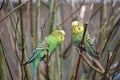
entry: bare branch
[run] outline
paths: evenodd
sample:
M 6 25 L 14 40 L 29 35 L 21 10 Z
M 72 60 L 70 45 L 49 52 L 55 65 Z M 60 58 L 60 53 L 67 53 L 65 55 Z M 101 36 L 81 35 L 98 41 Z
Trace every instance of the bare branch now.
M 6 18 L 16 10 L 18 9 L 25 4 L 29 2 L 30 1 L 25 1 L 27 2 L 24 2 L 19 5 L 8 13 L 2 18 L 0 19 L 0 23 L 1 22 L 6 19 Z

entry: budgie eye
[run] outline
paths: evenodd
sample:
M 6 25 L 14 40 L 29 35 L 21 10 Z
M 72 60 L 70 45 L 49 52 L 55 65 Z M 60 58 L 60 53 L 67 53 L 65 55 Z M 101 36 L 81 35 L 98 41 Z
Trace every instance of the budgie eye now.
M 63 36 L 61 36 L 61 39 L 63 39 Z
M 78 30 L 80 30 L 80 27 L 78 27 Z
M 61 42 L 65 41 L 64 40 L 64 36 L 61 36 L 60 39 Z

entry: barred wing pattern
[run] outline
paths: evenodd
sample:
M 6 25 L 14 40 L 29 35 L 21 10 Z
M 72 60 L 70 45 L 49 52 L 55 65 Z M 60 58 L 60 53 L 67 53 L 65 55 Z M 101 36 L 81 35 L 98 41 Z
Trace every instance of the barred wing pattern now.
M 46 40 L 46 39 L 42 40 L 38 43 L 38 44 L 36 48 L 33 52 L 32 56 L 31 57 L 25 64 L 31 63 L 40 53 L 42 50 L 48 49 L 48 44 Z

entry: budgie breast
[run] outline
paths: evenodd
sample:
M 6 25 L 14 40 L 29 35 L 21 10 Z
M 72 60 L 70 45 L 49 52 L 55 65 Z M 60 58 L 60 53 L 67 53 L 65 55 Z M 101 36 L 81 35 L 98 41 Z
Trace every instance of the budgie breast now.
M 82 39 L 82 34 L 80 35 L 76 34 L 72 34 L 72 40 L 75 46 L 78 47 L 79 47 L 80 44 Z
M 47 41 L 49 44 L 48 43 L 49 51 L 49 52 L 51 56 L 51 52 L 52 54 L 60 43 L 58 39 L 56 37 L 50 36 L 52 37 L 48 37 Z

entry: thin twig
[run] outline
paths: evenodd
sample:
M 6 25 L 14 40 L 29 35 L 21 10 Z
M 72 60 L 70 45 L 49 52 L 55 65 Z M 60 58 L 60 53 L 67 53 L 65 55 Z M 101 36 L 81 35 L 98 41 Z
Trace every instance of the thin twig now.
M 20 6 L 20 11 L 19 9 L 20 13 L 20 19 L 21 31 L 21 38 L 22 50 L 22 58 L 21 62 L 22 64 L 25 58 L 24 49 L 25 51 L 24 46 L 24 31 L 23 18 L 22 8 Z M 25 76 L 26 74 L 25 65 L 22 65 L 21 63 L 21 75 L 22 73 L 21 78 L 21 79 L 25 78 L 23 76 L 23 70 L 25 70 Z M 19 4 L 22 4 L 21 0 L 19 0 Z M 24 68 L 23 69 L 23 67 L 24 67 Z
M 3 27 L 0 31 L 0 37 L 4 29 Z
M 46 67 L 45 71 L 46 69 L 46 74 L 42 73 L 47 80 L 50 80 L 49 75 L 49 52 L 48 48 L 49 46 L 47 41 L 46 40 L 45 38 L 46 46 L 47 46 L 46 53 Z M 48 19 L 49 15 L 48 13 L 48 15 L 44 23 L 43 25 L 42 23 L 41 32 L 41 36 L 42 34 L 41 38 L 43 39 L 44 35 L 44 31 L 45 25 Z
M 109 16 L 107 23 L 103 25 L 103 26 L 100 30 L 93 34 L 96 35 L 97 35 L 101 32 L 102 32 L 105 27 L 109 25 L 110 22 L 111 24 L 112 19 L 116 17 L 113 17 L 112 12 Z M 115 9 L 118 4 L 119 6 L 119 3 L 115 5 L 112 10 L 114 10 Z M 116 12 L 116 14 L 117 14 L 117 13 Z M 119 13 L 118 12 L 118 14 L 119 14 Z
M 49 80 L 50 80 L 49 75 L 49 45 L 47 41 L 46 40 L 45 38 L 46 46 L 47 46 L 46 53 L 47 51 L 46 59 L 46 79 Z
M 92 15 L 89 20 L 90 22 L 92 18 L 98 13 L 101 8 L 100 6 Z
M 101 30 L 103 23 L 102 19 L 103 21 L 103 15 L 102 17 L 103 13 L 103 0 L 102 1 L 100 5 L 100 18 L 99 29 Z M 100 46 L 101 41 L 102 33 L 100 32 L 99 34 L 97 47 Z M 102 47 L 100 47 L 100 48 L 101 48 Z M 100 55 L 101 55 L 101 54 L 100 53 Z
M 45 27 L 50 15 L 50 12 L 49 12 L 47 17 L 44 23 L 43 25 L 42 23 L 41 32 L 41 36 L 43 40 L 44 35 L 44 31 Z
M 17 34 L 18 27 L 19 17 L 17 19 L 15 32 L 15 49 L 16 57 L 17 57 L 20 62 L 21 60 L 18 55 L 17 48 L 16 44 Z
M 30 1 L 25 1 L 27 2 L 24 2 L 19 5 L 8 13 L 3 17 L 0 19 L 0 23 L 1 22 L 6 19 L 6 18 L 16 10 L 25 4 L 29 2 Z
M 40 22 L 40 0 L 37 0 L 36 9 L 36 31 L 35 29 L 36 32 L 35 37 L 36 35 L 35 39 L 36 37 L 36 46 L 39 40 L 39 34 Z
M 35 45 L 37 45 L 37 43 L 38 43 L 40 38 L 39 34 L 40 30 L 40 17 L 41 7 L 40 9 L 41 5 L 41 0 L 36 0 L 36 13 L 35 24 L 36 22 L 35 29 Z M 40 68 L 38 68 L 37 70 L 38 80 L 40 77 Z
M 15 34 L 16 24 L 17 19 L 16 21 L 16 15 L 14 11 L 9 17 L 10 17 L 11 26 L 14 33 L 12 34 Z M 11 1 L 12 0 L 8 0 L 7 2 L 8 8 L 9 11 L 13 10 L 13 5 Z M 17 41 L 19 39 L 20 35 L 19 29 L 17 32 Z M 3 14 L 3 16 L 4 16 L 4 15 Z
M 1 36 L 0 39 L 0 43 L 3 51 L 3 55 L 8 69 L 11 79 L 12 80 L 13 80 L 12 70 L 11 70 L 8 62 L 4 51 L 3 45 L 1 40 Z
M 97 67 L 103 72 L 105 71 L 101 64 L 94 58 L 93 59 L 93 60 Z
M 111 66 L 115 59 L 119 53 L 118 50 L 119 52 L 120 44 L 120 37 L 119 40 L 118 39 L 117 44 L 114 49 L 111 57 L 109 62 L 110 66 Z M 118 53 L 117 54 L 117 52 L 118 52 Z
M 59 65 L 60 69 L 60 73 L 59 71 L 60 76 L 60 80 L 63 80 L 63 72 L 62 67 L 63 69 L 62 63 L 63 65 L 63 59 L 62 58 L 58 58 L 60 59 L 60 63 L 62 64 Z M 60 47 L 60 53 L 62 53 L 63 49 L 62 48 L 62 44 Z
M 103 78 L 102 80 L 106 80 L 107 75 L 108 77 L 108 72 L 110 67 L 109 66 L 110 54 L 108 54 L 106 66 Z
M 50 14 L 49 21 L 49 28 L 50 26 L 49 30 L 49 34 L 52 33 L 55 21 L 55 16 L 57 9 L 58 5 L 57 4 L 57 0 L 50 0 L 49 7 Z
M 29 6 L 30 10 L 29 8 L 30 12 L 29 10 L 30 14 L 30 25 L 31 37 L 31 41 L 32 47 L 31 45 L 32 49 L 33 50 L 35 46 L 35 42 L 34 29 L 33 20 L 34 22 L 33 15 L 33 2 L 32 1 L 34 0 L 30 0 L 30 8 Z
M 0 12 L 3 7 L 5 2 L 5 1 L 6 0 L 3 0 L 1 5 L 0 8 Z
M 69 52 L 68 54 L 68 52 L 72 46 L 72 42 L 70 42 L 70 43 L 67 48 L 66 48 L 62 54 L 62 55 L 59 56 L 64 58 L 63 59 L 67 58 L 70 54 Z
M 102 53 L 101 55 L 101 57 L 103 53 L 110 39 L 112 34 L 116 28 L 119 23 L 120 19 L 120 18 L 119 18 L 115 25 L 109 34 L 104 46 L 101 53 Z
M 120 37 L 117 43 L 117 44 L 114 49 L 111 57 L 109 62 L 110 66 L 110 68 L 113 63 L 115 59 L 119 53 L 118 50 L 119 52 L 120 46 Z M 119 72 L 118 68 L 120 64 L 120 60 L 118 63 L 118 66 L 117 66 L 115 71 L 113 72 L 114 68 L 113 68 L 111 72 L 110 70 L 110 75 L 116 73 L 118 70 Z M 111 73 L 112 71 L 113 73 Z
M 84 40 L 87 28 L 87 23 L 84 27 L 84 31 L 82 39 L 79 50 L 80 50 L 81 55 L 79 55 L 79 56 L 76 69 L 75 75 L 75 79 L 73 80 L 77 80 L 77 77 L 79 69 L 81 58 L 82 52 L 83 54 L 82 49 L 82 45 L 84 44 Z
M 103 72 L 105 71 L 102 71 L 96 68 L 91 64 L 90 65 L 90 61 L 85 58 L 83 54 L 82 56 L 80 52 L 77 48 L 77 53 L 78 51 L 79 55 L 81 55 L 82 59 L 94 70 L 101 74 L 105 73 Z
M 72 16 L 80 10 L 85 1 L 86 0 L 83 0 L 81 4 L 77 10 L 70 15 L 58 25 L 61 26 L 70 18 L 72 17 L 70 16 Z
M 32 39 L 34 35 L 33 32 L 33 16 L 32 11 L 33 13 L 33 9 L 32 6 L 33 8 L 32 4 L 32 0 L 30 0 L 30 23 L 31 33 Z M 32 47 L 33 47 L 33 46 L 32 45 Z

